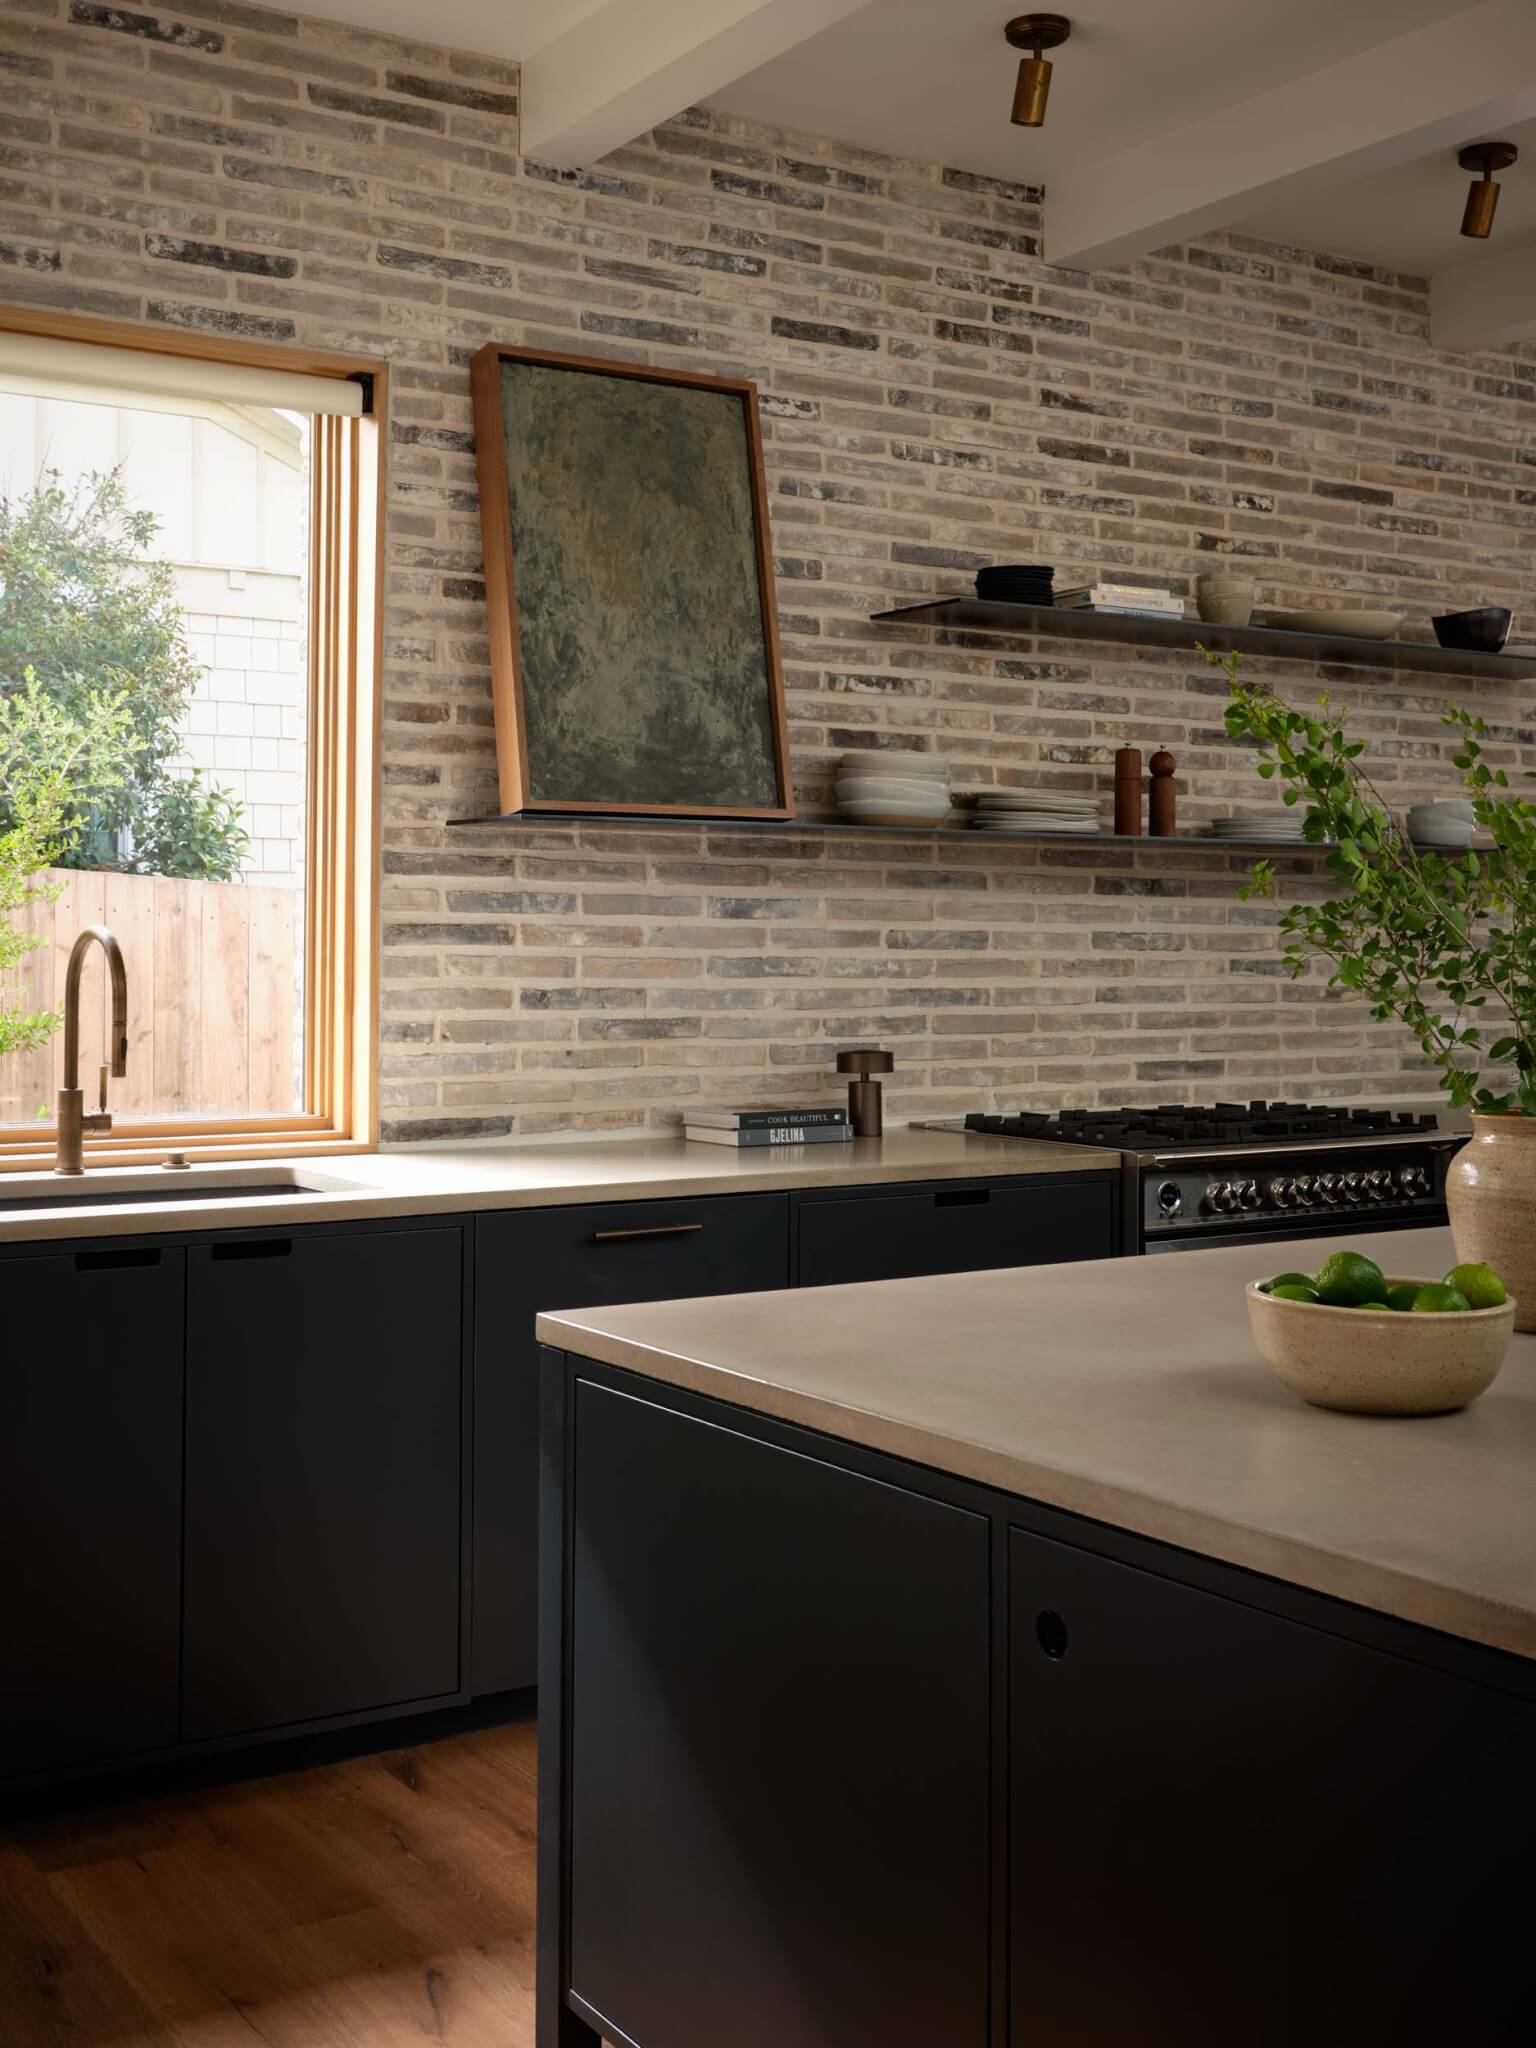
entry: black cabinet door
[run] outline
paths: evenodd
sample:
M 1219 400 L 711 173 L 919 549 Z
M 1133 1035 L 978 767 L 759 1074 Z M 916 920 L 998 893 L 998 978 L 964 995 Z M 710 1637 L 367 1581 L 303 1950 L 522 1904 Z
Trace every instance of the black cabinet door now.
M 180 1250 L 102 1247 L 6 1262 L 0 1272 L 0 1749 L 6 1774 L 158 1749 L 175 1741 L 180 1586 L 184 1272 Z
M 1013 2048 L 1068 2041 L 1080 2048 L 1292 2048 L 1310 2040 L 1366 2048 L 1494 2048 L 1532 2038 L 1528 1957 L 1535 1794 L 1528 1704 L 1336 1635 L 1017 1531 L 1010 1538 L 1011 1787 L 1010 1896 Z
M 570 1988 L 634 2041 L 680 2048 L 849 2048 L 987 2048 L 989 1992 L 989 1522 L 982 1516 L 579 1379 L 575 1392 L 573 1530 L 569 1577 Z
M 189 1285 L 184 1736 L 197 1739 L 309 1721 L 455 1693 L 460 1687 L 462 1388 L 462 1232 L 456 1227 L 230 1240 L 189 1251 Z
M 474 1533 L 472 1685 L 476 1694 L 530 1686 L 536 1679 L 538 1428 L 538 1357 L 533 1321 L 540 1311 L 782 1288 L 789 1278 L 788 1199 L 777 1194 L 481 1214 L 476 1229 Z
M 1111 1177 L 1071 1175 L 1058 1179 L 944 1183 L 847 1194 L 837 1191 L 802 1196 L 798 1203 L 798 1277 L 800 1285 L 836 1284 L 1114 1256 L 1116 1187 Z

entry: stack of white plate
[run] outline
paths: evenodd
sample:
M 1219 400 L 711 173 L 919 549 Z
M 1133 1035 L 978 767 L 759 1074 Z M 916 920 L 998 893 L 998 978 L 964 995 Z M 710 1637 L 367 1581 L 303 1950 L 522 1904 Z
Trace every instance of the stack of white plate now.
M 1210 828 L 1213 838 L 1281 845 L 1304 842 L 1304 807 L 1298 806 L 1293 809 L 1268 808 L 1260 811 L 1238 811 L 1230 816 L 1214 819 Z
M 1412 805 L 1407 815 L 1409 837 L 1413 844 L 1431 848 L 1457 850 L 1470 845 L 1475 829 L 1473 804 L 1466 800 L 1442 800 Z
M 835 788 L 839 814 L 858 823 L 877 825 L 940 825 L 950 810 L 950 764 L 947 757 L 929 754 L 864 752 L 843 755 Z
M 972 823 L 975 830 L 1024 836 L 1093 835 L 1099 831 L 1099 800 L 1095 797 L 1048 790 L 998 790 L 982 790 L 976 798 Z

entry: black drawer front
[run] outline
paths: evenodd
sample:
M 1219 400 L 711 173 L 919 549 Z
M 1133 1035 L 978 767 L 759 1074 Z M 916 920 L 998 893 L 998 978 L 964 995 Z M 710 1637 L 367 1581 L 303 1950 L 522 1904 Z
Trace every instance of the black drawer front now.
M 1112 1179 L 1075 1175 L 1061 1178 L 936 1184 L 851 1195 L 803 1196 L 798 1207 L 798 1276 L 800 1285 L 811 1286 L 1115 1256 L 1117 1249 L 1115 1225 L 1116 1189 Z
M 483 1304 L 528 1305 L 528 1326 L 515 1329 L 517 1337 L 532 1342 L 531 1316 L 540 1311 L 783 1287 L 788 1279 L 788 1198 L 782 1194 L 738 1197 L 622 1203 L 481 1215 L 478 1225 L 478 1284 Z

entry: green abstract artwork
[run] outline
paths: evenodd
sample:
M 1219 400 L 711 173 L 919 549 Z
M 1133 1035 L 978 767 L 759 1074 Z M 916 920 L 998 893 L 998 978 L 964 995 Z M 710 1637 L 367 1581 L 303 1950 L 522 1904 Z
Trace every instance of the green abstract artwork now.
M 743 387 L 719 388 L 569 367 L 503 354 L 500 369 L 519 681 L 528 797 L 537 802 L 739 810 L 774 809 L 786 800 L 779 744 L 781 691 L 760 584 L 754 454 Z

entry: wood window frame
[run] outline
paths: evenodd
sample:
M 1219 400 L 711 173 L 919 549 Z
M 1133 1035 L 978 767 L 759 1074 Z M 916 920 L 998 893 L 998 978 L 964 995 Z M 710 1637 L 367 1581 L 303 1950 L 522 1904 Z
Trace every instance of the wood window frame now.
M 380 748 L 384 507 L 388 371 L 383 361 L 286 344 L 265 343 L 3 305 L 0 331 L 364 383 L 362 416 L 315 415 L 310 496 L 304 923 L 304 1107 L 291 1115 L 116 1120 L 112 1133 L 86 1142 L 86 1167 L 158 1163 L 172 1148 L 193 1160 L 243 1160 L 367 1151 L 377 1147 Z M 43 1169 L 53 1163 L 57 1127 L 51 1122 L 0 1130 L 0 1172 Z M 94 958 L 86 963 L 88 980 L 103 970 Z

